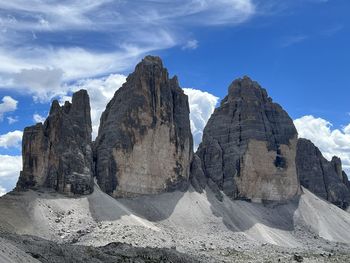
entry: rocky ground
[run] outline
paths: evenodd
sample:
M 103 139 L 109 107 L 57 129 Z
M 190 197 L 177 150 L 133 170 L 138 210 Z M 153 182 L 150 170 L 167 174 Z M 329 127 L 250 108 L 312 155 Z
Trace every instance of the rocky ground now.
M 113 199 L 95 187 L 93 195 L 77 198 L 69 198 L 55 193 L 44 191 L 40 192 L 30 191 L 19 194 L 11 194 L 0 199 L 0 224 L 3 230 L 0 246 L 3 262 L 7 262 L 4 255 L 12 255 L 12 262 L 31 262 L 24 257 L 30 255 L 42 262 L 103 262 L 146 262 L 221 262 L 350 262 L 349 242 L 350 238 L 350 214 L 318 198 L 306 190 L 300 199 L 284 204 L 256 204 L 243 201 L 232 201 L 225 198 L 223 202 L 218 201 L 212 193 L 201 194 L 191 191 L 185 193 L 177 192 L 131 199 Z M 80 255 L 87 255 L 90 260 L 84 259 Z

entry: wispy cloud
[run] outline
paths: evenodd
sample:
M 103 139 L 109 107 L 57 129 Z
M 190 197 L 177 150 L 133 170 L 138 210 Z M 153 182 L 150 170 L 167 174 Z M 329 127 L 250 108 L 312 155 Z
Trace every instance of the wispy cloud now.
M 190 40 L 185 43 L 186 44 L 182 46 L 182 49 L 185 50 L 194 50 L 198 48 L 199 44 L 197 40 L 193 39 L 194 40 Z
M 142 0 L 138 1 L 86 0 L 62 0 L 44 1 L 30 0 L 26 1 L 18 0 L 0 2 L 0 88 L 14 88 L 34 95 L 38 101 L 46 101 L 54 96 L 60 96 L 63 88 L 62 83 L 119 72 L 126 72 L 144 54 L 177 46 L 189 49 L 194 49 L 199 45 L 196 40 L 187 38 L 188 30 L 193 27 L 227 25 L 236 25 L 246 21 L 256 14 L 256 7 L 253 0 L 186 0 L 174 1 L 170 0 L 158 1 Z
M 321 34 L 322 35 L 328 37 L 330 37 L 341 31 L 344 27 L 344 26 L 340 24 L 335 24 L 337 25 L 330 26 L 322 31 Z
M 18 116 L 12 117 L 13 116 L 9 116 L 8 118 L 7 116 L 8 124 L 10 125 L 15 123 L 18 122 Z
M 281 42 L 281 46 L 283 47 L 287 47 L 295 45 L 304 41 L 309 37 L 305 35 L 292 35 L 290 36 L 284 37 Z

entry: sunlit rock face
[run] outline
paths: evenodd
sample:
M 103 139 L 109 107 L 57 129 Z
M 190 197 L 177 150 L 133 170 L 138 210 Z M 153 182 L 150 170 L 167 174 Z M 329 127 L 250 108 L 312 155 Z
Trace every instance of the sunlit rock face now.
M 189 110 L 188 99 L 179 85 L 176 77 L 170 79 L 167 71 L 164 67 L 159 57 L 146 56 L 136 67 L 134 72 L 128 76 L 126 83 L 116 92 L 113 98 L 108 104 L 101 118 L 98 136 L 95 143 L 94 152 L 96 167 L 96 175 L 98 183 L 102 190 L 115 197 L 120 197 L 159 193 L 183 188 L 188 184 L 190 165 L 193 149 L 192 135 L 190 129 Z
M 66 102 L 63 107 L 59 105 L 58 101 L 53 101 L 49 115 L 44 123 L 39 123 L 34 126 L 28 127 L 24 130 L 22 145 L 23 167 L 16 188 L 18 190 L 43 187 L 53 189 L 61 193 L 70 194 L 90 194 L 93 190 L 93 165 L 91 131 L 92 133 L 91 122 L 89 96 L 84 89 L 73 94 L 72 103 Z
M 346 209 L 350 204 L 350 185 L 346 174 L 342 170 L 341 160 L 337 157 L 333 157 L 331 161 L 326 160 L 318 148 L 310 141 L 306 139 L 299 139 L 298 142 L 296 163 L 298 174 L 300 178 L 301 185 L 307 188 L 315 194 L 344 209 Z
M 265 90 L 256 82 L 247 77 L 235 80 L 230 86 L 228 93 L 209 120 L 204 130 L 203 140 L 196 153 L 201 161 L 201 165 L 196 164 L 192 166 L 192 174 L 202 174 L 200 170 L 205 174 L 208 184 L 229 196 L 236 199 L 243 199 L 260 202 L 264 200 L 277 201 L 283 201 L 296 197 L 300 192 L 300 186 L 297 175 L 295 163 L 297 140 L 297 132 L 291 119 L 281 106 L 273 102 Z M 196 189 L 204 183 L 202 177 L 197 180 L 191 176 L 191 181 L 197 182 Z

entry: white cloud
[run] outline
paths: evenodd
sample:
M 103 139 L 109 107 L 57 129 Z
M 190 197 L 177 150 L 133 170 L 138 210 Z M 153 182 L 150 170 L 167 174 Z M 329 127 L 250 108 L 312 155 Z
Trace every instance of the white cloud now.
M 0 179 L 17 179 L 22 168 L 22 158 L 23 157 L 19 156 L 0 155 Z
M 37 100 L 41 100 L 46 101 L 60 92 L 60 88 L 62 80 L 63 72 L 61 69 L 39 68 L 33 68 L 31 69 L 23 69 L 18 73 L 12 74 L 12 80 L 14 85 L 23 90 L 30 93 L 34 91 L 36 101 Z
M 46 119 L 46 118 L 42 116 L 39 114 L 35 113 L 33 116 L 33 121 L 36 123 L 44 123 Z
M 6 194 L 7 193 L 6 189 L 1 186 L 0 187 L 0 197 Z
M 9 189 L 13 189 L 14 188 L 20 174 L 20 172 L 22 168 L 22 158 L 23 157 L 19 156 L 0 155 L 0 196 L 6 193 Z
M 194 149 L 196 150 L 202 139 L 203 130 L 207 122 L 214 110 L 219 98 L 207 92 L 204 92 L 200 90 L 189 88 L 184 89 L 185 94 L 189 97 L 190 112 L 191 130 L 193 135 L 194 141 Z
M 294 119 L 294 123 L 298 131 L 300 137 L 308 139 L 312 141 L 320 150 L 327 160 L 331 160 L 332 156 L 336 155 L 342 159 L 343 167 L 350 176 L 350 124 L 346 126 L 342 129 L 332 129 L 332 125 L 329 121 L 309 115 L 295 120 Z
M 0 62 L 0 88 L 14 88 L 22 92 L 33 95 L 41 102 L 48 102 L 52 97 L 64 95 L 67 91 L 62 83 L 68 83 L 80 79 L 103 76 L 117 72 L 123 72 L 130 69 L 141 57 L 148 53 L 173 47 L 177 45 L 192 49 L 196 48 L 199 43 L 195 40 L 188 41 L 188 31 L 192 27 L 224 25 L 233 25 L 243 23 L 256 14 L 254 0 L 178 0 L 151 1 L 145 0 L 136 1 L 88 0 L 54 0 L 49 2 L 33 0 L 13 0 L 11 1 L 0 1 L 0 9 L 5 11 L 0 13 Z
M 7 117 L 7 119 L 10 126 L 12 124 L 18 122 L 18 116 L 14 117 L 11 116 Z
M 197 49 L 199 45 L 197 40 L 190 40 L 181 48 L 184 50 L 193 50 Z
M 113 25 L 118 26 L 124 29 L 127 23 L 135 25 L 140 23 L 153 24 L 176 22 L 180 23 L 183 22 L 210 25 L 214 25 L 226 23 L 239 23 L 245 20 L 255 13 L 255 6 L 252 0 L 181 0 L 175 1 L 171 0 L 155 1 L 144 0 L 136 1 L 123 1 L 101 0 L 94 1 L 88 0 L 76 0 L 66 1 L 56 0 L 48 2 L 33 0 L 28 0 L 24 2 L 22 0 L 0 1 L 0 9 L 8 11 L 2 17 L 2 26 L 7 29 L 12 29 L 24 31 L 30 30 L 43 31 L 60 31 L 70 29 L 106 30 L 106 25 Z M 21 16 L 17 14 L 24 14 L 27 16 Z
M 21 131 L 16 130 L 16 131 L 9 132 L 0 136 L 0 147 L 2 147 L 6 149 L 13 147 L 20 148 L 21 146 L 21 144 L 23 132 Z
M 17 108 L 18 101 L 14 100 L 12 97 L 8 96 L 4 96 L 2 100 L 2 103 L 0 103 L 0 121 L 2 121 L 5 113 L 15 111 Z

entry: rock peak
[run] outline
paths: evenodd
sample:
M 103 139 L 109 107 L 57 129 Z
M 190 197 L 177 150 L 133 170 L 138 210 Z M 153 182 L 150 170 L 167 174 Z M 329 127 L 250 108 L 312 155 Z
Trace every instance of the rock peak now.
M 156 68 L 160 73 L 163 69 L 164 71 L 163 63 L 160 57 L 156 56 L 152 56 L 148 55 L 149 56 L 144 57 L 141 62 L 136 65 L 134 74 L 137 73 L 143 73 L 145 72 L 154 71 Z
M 150 65 L 150 64 L 154 65 L 158 65 L 162 67 L 163 67 L 162 59 L 158 56 L 154 56 L 149 55 L 145 56 L 143 60 L 140 62 L 141 64 Z
M 70 194 L 90 194 L 93 190 L 93 175 L 91 129 L 91 122 L 89 97 L 86 91 L 82 90 L 73 94 L 72 103 L 66 102 L 64 106 L 60 106 L 56 99 L 52 103 L 50 113 L 44 124 L 37 124 L 33 126 L 25 128 L 23 136 L 22 150 L 23 160 L 23 170 L 20 174 L 16 189 L 21 190 L 32 188 L 51 188 L 61 193 Z
M 242 77 L 244 78 L 239 78 L 233 81 L 229 87 L 228 90 L 228 95 L 226 98 L 227 101 L 231 101 L 239 99 L 246 99 L 264 101 L 268 100 L 273 101 L 269 97 L 266 90 L 259 85 L 259 83 L 253 80 L 250 77 L 246 76 Z
M 168 73 L 159 57 L 147 56 L 137 65 L 134 72 L 129 75 L 126 82 L 115 94 L 101 117 L 99 132 L 95 144 L 96 168 L 96 175 L 99 185 L 103 191 L 115 197 L 121 197 L 146 194 L 153 194 L 181 188 L 188 183 L 190 164 L 192 157 L 192 135 L 190 129 L 188 98 L 179 86 L 176 76 L 169 80 Z
M 296 162 L 298 175 L 302 186 L 308 189 L 317 195 L 342 208 L 347 208 L 350 204 L 350 183 L 346 175 L 342 170 L 341 160 L 337 157 L 333 157 L 331 162 L 324 158 L 320 150 L 309 140 L 300 138 L 297 145 L 297 151 Z
M 279 201 L 293 198 L 300 193 L 300 187 L 297 176 L 295 164 L 297 133 L 292 120 L 283 109 L 269 98 L 266 91 L 256 82 L 247 77 L 243 77 L 232 82 L 229 88 L 229 93 L 210 118 L 203 132 L 203 140 L 198 149 L 197 153 L 202 163 L 203 171 L 207 178 L 208 186 L 213 189 L 213 187 L 222 191 L 229 196 L 242 199 Z M 192 175 L 202 175 L 203 173 L 198 170 L 200 166 L 198 157 L 193 167 Z M 204 178 L 190 178 L 197 186 L 202 184 Z

